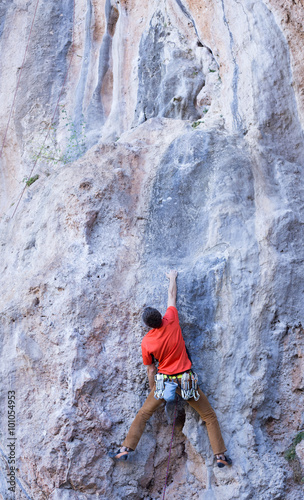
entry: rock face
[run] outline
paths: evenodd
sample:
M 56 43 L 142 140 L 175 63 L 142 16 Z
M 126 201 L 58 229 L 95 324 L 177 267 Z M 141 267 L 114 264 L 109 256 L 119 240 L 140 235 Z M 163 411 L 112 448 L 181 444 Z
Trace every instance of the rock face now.
M 236 3 L 231 0 L 153 0 L 55 1 L 4 0 L 0 7 L 0 79 L 1 180 L 1 378 L 0 497 L 37 500 L 160 499 L 164 485 L 171 432 L 170 411 L 160 410 L 152 417 L 130 463 L 114 464 L 107 454 L 108 448 L 120 444 L 148 392 L 146 372 L 142 365 L 140 343 L 145 330 L 140 315 L 145 304 L 166 310 L 167 283 L 164 276 L 169 267 L 178 269 L 178 307 L 183 333 L 202 387 L 216 411 L 234 467 L 222 470 L 215 468 L 205 428 L 188 404 L 179 402 L 166 499 L 277 499 L 300 500 L 303 496 L 303 446 L 298 444 L 298 474 L 283 455 L 304 427 L 303 402 L 304 185 L 303 0 L 247 0 Z M 16 497 L 9 489 L 8 391 L 16 391 Z M 28 50 L 22 66 L 27 40 Z

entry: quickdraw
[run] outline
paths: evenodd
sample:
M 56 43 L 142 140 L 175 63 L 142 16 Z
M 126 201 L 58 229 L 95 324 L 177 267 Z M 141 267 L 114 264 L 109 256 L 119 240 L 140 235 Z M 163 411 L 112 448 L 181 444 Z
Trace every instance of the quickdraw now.
M 156 386 L 154 396 L 157 399 L 167 399 L 163 396 L 165 396 L 166 382 L 168 385 L 168 381 L 173 381 L 173 379 L 180 379 L 181 383 L 181 395 L 184 400 L 187 400 L 193 397 L 196 402 L 200 396 L 198 392 L 198 377 L 196 373 L 192 371 L 176 376 L 171 376 L 159 373 L 155 374 L 155 380 Z
M 190 373 L 188 372 L 183 373 L 181 380 L 181 395 L 184 400 L 187 400 L 193 397 L 196 402 L 198 400 L 200 396 L 198 392 L 198 377 L 196 373 L 191 371 Z
M 162 399 L 164 398 L 165 382 L 164 384 L 165 375 L 157 373 L 154 378 L 155 378 L 156 388 L 154 394 L 155 399 Z

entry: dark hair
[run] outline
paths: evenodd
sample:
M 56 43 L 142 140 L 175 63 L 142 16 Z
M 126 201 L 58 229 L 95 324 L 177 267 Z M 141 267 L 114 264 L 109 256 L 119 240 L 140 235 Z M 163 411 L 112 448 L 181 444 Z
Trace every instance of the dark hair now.
M 143 312 L 142 317 L 143 320 L 145 324 L 151 328 L 160 328 L 162 324 L 162 317 L 159 311 L 154 308 L 148 307 L 146 307 Z

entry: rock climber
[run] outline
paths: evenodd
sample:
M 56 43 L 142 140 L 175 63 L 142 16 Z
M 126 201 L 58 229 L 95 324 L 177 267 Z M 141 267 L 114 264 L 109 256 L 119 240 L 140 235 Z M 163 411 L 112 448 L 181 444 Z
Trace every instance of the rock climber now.
M 231 459 L 225 454 L 226 450 L 216 415 L 205 395 L 197 385 L 197 376 L 191 368 L 192 364 L 188 356 L 180 325 L 176 305 L 177 287 L 176 280 L 178 271 L 173 270 L 165 274 L 169 280 L 168 297 L 168 308 L 163 318 L 159 311 L 150 307 L 144 309 L 142 317 L 145 324 L 152 329 L 144 337 L 141 344 L 142 350 L 143 362 L 147 367 L 147 373 L 151 391 L 142 407 L 137 414 L 121 447 L 117 452 L 108 454 L 113 458 L 118 461 L 127 459 L 130 452 L 134 451 L 144 431 L 146 422 L 165 400 L 170 401 L 175 400 L 175 392 L 181 396 L 195 409 L 206 424 L 207 431 L 212 449 L 217 461 L 217 465 L 221 468 L 232 463 Z M 155 364 L 154 360 L 158 360 L 158 372 Z

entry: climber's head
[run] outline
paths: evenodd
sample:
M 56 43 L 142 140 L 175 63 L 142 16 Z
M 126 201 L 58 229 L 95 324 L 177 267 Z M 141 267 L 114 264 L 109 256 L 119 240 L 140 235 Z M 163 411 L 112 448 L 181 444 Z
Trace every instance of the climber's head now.
M 162 324 L 162 317 L 159 311 L 155 309 L 150 307 L 146 307 L 143 312 L 142 317 L 143 320 L 145 324 L 151 328 L 160 328 Z

